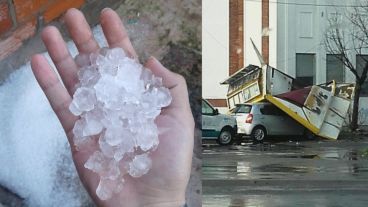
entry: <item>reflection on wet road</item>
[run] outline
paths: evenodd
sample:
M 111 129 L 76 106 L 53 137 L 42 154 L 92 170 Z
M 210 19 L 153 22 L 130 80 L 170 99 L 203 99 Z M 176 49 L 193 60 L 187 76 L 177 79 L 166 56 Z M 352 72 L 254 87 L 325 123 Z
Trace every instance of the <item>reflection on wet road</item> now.
M 233 207 L 248 206 L 368 206 L 368 169 L 368 158 L 364 156 L 368 146 L 368 139 L 348 140 L 329 141 L 271 142 L 260 144 L 245 143 L 235 146 L 219 146 L 215 144 L 203 144 L 203 166 L 202 170 L 203 186 L 203 206 L 214 207 L 224 207 L 229 206 Z

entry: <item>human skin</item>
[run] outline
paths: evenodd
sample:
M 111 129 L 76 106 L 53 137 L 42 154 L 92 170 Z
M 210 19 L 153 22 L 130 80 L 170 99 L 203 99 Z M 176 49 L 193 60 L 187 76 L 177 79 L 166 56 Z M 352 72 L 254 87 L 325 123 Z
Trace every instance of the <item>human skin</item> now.
M 159 137 L 160 143 L 155 151 L 150 154 L 152 159 L 152 167 L 148 173 L 139 178 L 132 178 L 126 175 L 124 186 L 121 192 L 114 194 L 111 199 L 103 201 L 97 197 L 96 192 L 100 177 L 95 173 L 85 168 L 84 164 L 92 153 L 98 149 L 97 137 L 94 137 L 95 142 L 86 149 L 78 149 L 74 146 L 72 129 L 78 117 L 73 115 L 68 109 L 78 80 L 77 75 L 78 68 L 73 58 L 68 51 L 66 44 L 57 28 L 48 25 L 42 32 L 42 39 L 61 79 L 60 81 L 57 75 L 43 56 L 39 54 L 33 55 L 31 59 L 32 70 L 37 80 L 59 120 L 67 136 L 71 149 L 73 160 L 81 181 L 94 202 L 99 206 L 125 206 L 129 207 L 148 206 L 170 207 L 183 206 L 185 202 L 185 190 L 190 176 L 194 134 L 194 122 L 190 107 L 187 88 L 185 80 L 182 76 L 167 69 L 157 60 L 153 57 L 149 58 L 145 64 L 146 68 L 150 69 L 156 76 L 162 77 L 164 86 L 169 87 L 172 98 L 172 103 L 164 109 L 155 121 L 160 131 Z M 79 53 L 89 53 L 97 51 L 99 47 L 83 14 L 78 9 L 69 9 L 64 16 L 65 23 L 72 39 L 78 48 Z M 130 41 L 126 31 L 118 15 L 112 9 L 103 9 L 100 15 L 100 22 L 107 41 L 110 48 L 121 47 L 132 57 L 137 58 L 137 55 Z

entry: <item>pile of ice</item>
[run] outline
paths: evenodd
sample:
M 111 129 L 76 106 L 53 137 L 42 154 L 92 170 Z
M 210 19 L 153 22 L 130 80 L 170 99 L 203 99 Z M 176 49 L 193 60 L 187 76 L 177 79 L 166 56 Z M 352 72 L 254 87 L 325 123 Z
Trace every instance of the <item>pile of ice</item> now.
M 161 108 L 169 105 L 171 101 L 170 91 L 162 83 L 162 79 L 153 75 L 151 71 L 145 68 L 134 59 L 129 58 L 121 48 L 108 49 L 103 47 L 98 53 L 84 54 L 79 54 L 75 59 L 79 67 L 78 77 L 80 82 L 75 92 L 69 109 L 75 115 L 80 117 L 73 129 L 75 146 L 79 149 L 88 148 L 90 142 L 97 138 L 99 147 L 90 157 L 84 166 L 101 176 L 96 192 L 99 198 L 105 200 L 121 190 L 124 184 L 124 176 L 139 177 L 147 173 L 153 164 L 148 154 L 157 148 L 159 142 L 158 135 L 158 129 L 154 121 L 161 112 Z

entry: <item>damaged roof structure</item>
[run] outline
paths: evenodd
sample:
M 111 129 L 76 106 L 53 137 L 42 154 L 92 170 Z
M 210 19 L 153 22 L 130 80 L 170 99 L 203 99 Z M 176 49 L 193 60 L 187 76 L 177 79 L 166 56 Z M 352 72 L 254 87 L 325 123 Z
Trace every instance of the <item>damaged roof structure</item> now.
M 321 137 L 332 139 L 337 139 L 346 118 L 354 93 L 355 85 L 350 83 L 337 83 L 333 81 L 323 84 L 306 86 L 304 87 L 300 84 L 292 77 L 264 63 L 257 49 L 255 48 L 261 62 L 261 67 L 250 65 L 240 70 L 221 83 L 228 85 L 227 99 L 229 110 L 233 109 L 237 103 L 251 103 L 263 101 L 270 102 L 279 108 L 314 134 Z

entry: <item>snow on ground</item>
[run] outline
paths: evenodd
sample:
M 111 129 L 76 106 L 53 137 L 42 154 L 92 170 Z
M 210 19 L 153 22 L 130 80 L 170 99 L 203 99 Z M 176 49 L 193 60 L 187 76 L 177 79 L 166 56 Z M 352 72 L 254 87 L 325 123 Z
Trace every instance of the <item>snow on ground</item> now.
M 89 202 L 89 198 L 80 183 L 74 166 L 71 157 L 66 137 L 57 118 L 53 112 L 47 100 L 32 74 L 30 63 L 27 63 L 11 74 L 4 84 L 0 86 L 0 185 L 5 186 L 26 200 L 27 206 L 80 206 Z M 101 46 L 106 46 L 106 41 L 103 36 L 100 25 L 93 29 L 96 38 Z M 72 42 L 68 42 L 68 46 L 73 56 L 77 53 L 75 46 Z M 48 58 L 50 63 L 50 58 L 47 54 L 43 54 Z

